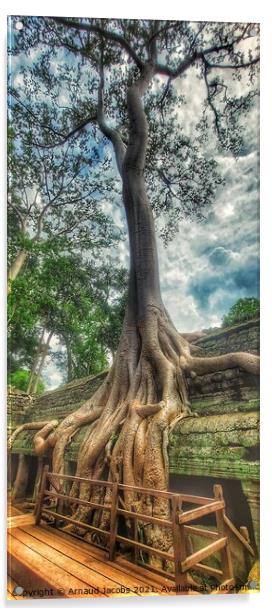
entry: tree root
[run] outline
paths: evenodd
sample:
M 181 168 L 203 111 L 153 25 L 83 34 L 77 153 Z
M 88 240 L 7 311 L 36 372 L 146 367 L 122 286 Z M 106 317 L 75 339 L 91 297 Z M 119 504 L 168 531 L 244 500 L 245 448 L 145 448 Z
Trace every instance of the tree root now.
M 35 448 L 37 446 L 39 450 L 39 447 L 41 443 L 40 438 L 44 440 L 44 436 L 48 434 L 52 429 L 58 425 L 58 420 L 53 420 L 51 421 L 31 422 L 23 424 L 17 428 L 15 430 L 12 434 L 8 440 L 8 449 L 12 449 L 14 442 L 20 433 L 25 430 L 39 430 L 34 437 L 34 451 L 38 454 Z M 46 448 L 48 448 L 47 445 L 46 443 Z
M 258 357 L 245 353 L 230 353 L 224 356 L 203 358 L 190 355 L 190 343 L 177 332 L 168 317 L 161 309 L 150 306 L 145 319 L 133 327 L 125 326 L 114 362 L 104 382 L 91 399 L 57 425 L 57 421 L 27 424 L 18 428 L 12 436 L 12 443 L 21 430 L 40 428 L 33 440 L 34 451 L 41 456 L 49 446 L 53 448 L 53 471 L 61 474 L 64 470 L 64 458 L 65 448 L 82 426 L 89 426 L 79 451 L 77 463 L 76 475 L 92 479 L 103 478 L 130 486 L 140 486 L 164 491 L 168 489 L 169 471 L 167 446 L 169 433 L 177 423 L 192 414 L 188 396 L 187 375 L 191 376 L 236 367 L 254 374 L 258 374 Z M 167 499 L 149 497 L 129 488 L 124 488 L 122 496 L 122 506 L 127 509 L 167 519 L 171 516 Z M 69 495 L 99 504 L 111 504 L 111 489 L 98 486 L 94 487 L 84 483 L 73 482 Z M 155 525 L 139 524 L 139 532 L 143 533 L 146 543 L 167 552 L 172 546 L 171 532 Z M 93 507 L 89 509 L 75 504 L 73 508 L 73 519 L 88 522 L 99 528 L 109 530 L 110 512 Z M 127 520 L 127 532 L 132 533 L 131 521 Z M 159 558 L 154 560 L 162 569 L 163 563 Z
M 165 406 L 165 402 L 163 401 L 160 402 L 155 404 L 147 404 L 141 405 L 136 399 L 133 403 L 132 408 L 137 412 L 139 416 L 143 418 L 151 416 L 160 411 Z
M 180 356 L 180 365 L 182 369 L 186 371 L 186 373 L 192 373 L 199 376 L 220 370 L 224 370 L 237 367 L 245 371 L 258 376 L 260 369 L 260 360 L 258 356 L 244 352 L 233 352 L 221 356 L 205 357 L 195 357 L 190 355 Z

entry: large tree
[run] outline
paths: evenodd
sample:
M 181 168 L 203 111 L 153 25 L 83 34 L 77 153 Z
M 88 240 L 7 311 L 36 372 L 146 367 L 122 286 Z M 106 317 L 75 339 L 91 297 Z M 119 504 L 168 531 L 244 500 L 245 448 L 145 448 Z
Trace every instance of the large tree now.
M 140 485 L 165 490 L 168 486 L 167 436 L 173 424 L 191 413 L 186 376 L 237 366 L 252 373 L 258 373 L 258 358 L 246 353 L 232 353 L 221 357 L 203 358 L 192 356 L 189 341 L 178 333 L 162 301 L 154 220 L 164 213 L 163 235 L 167 241 L 184 216 L 199 217 L 214 197 L 221 180 L 214 159 L 206 156 L 205 144 L 210 126 L 220 149 L 238 154 L 242 146 L 242 124 L 256 94 L 254 81 L 259 59 L 257 26 L 253 24 L 128 20 L 52 18 L 20 18 L 23 26 L 17 35 L 13 50 L 31 54 L 31 69 L 23 68 L 25 93 L 41 119 L 32 135 L 46 147 L 58 147 L 72 135 L 84 133 L 90 145 L 96 140 L 111 144 L 112 160 L 118 171 L 127 223 L 130 251 L 130 269 L 127 307 L 118 349 L 107 378 L 92 398 L 58 425 L 54 420 L 35 435 L 34 440 L 37 454 L 53 447 L 53 467 L 56 472 L 63 472 L 65 447 L 74 433 L 86 424 L 90 425 L 78 456 L 76 475 L 99 478 L 103 475 L 130 485 Z M 185 125 L 183 83 L 190 70 L 203 82 L 203 116 L 194 132 Z M 55 124 L 41 133 L 46 104 L 43 94 L 49 82 L 52 96 L 46 103 L 55 106 Z M 147 540 L 160 547 L 170 547 L 171 538 L 154 527 L 145 527 Z M 132 505 L 146 512 L 152 504 L 136 500 L 132 492 L 124 491 L 124 500 L 128 510 Z M 165 501 L 156 498 L 153 511 L 158 516 L 169 516 Z M 101 526 L 109 524 L 107 513 L 95 512 Z M 89 499 L 90 490 L 87 484 L 80 488 L 80 497 Z M 87 510 L 78 507 L 74 515 L 83 520 Z M 238 94 L 232 84 L 241 78 L 243 85 Z M 65 109 L 59 109 L 60 95 L 65 101 Z M 71 487 L 74 497 L 78 494 L 78 484 Z M 39 95 L 35 97 L 35 83 L 39 83 Z

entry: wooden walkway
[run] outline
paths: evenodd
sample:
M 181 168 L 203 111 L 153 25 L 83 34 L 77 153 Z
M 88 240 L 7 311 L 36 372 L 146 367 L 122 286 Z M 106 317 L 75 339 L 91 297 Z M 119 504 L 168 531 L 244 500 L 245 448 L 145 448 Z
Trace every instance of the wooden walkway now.
M 145 596 L 175 594 L 174 583 L 164 576 L 150 572 L 135 564 L 128 561 L 123 556 L 117 556 L 115 562 L 110 562 L 107 553 L 61 531 L 42 524 L 38 527 L 33 525 L 8 528 L 8 571 L 9 575 L 8 584 L 8 599 L 67 598 L 79 598 Z M 21 586 L 28 594 L 23 597 L 13 596 L 15 586 Z M 189 594 L 195 594 L 193 590 Z
M 231 592 L 235 581 L 230 546 L 230 533 L 240 542 L 241 550 L 254 557 L 254 551 L 249 542 L 248 531 L 244 526 L 237 530 L 226 514 L 222 488 L 219 484 L 214 486 L 214 496 L 210 498 L 185 494 L 179 494 L 135 486 L 52 473 L 44 467 L 34 516 L 28 513 L 24 514 L 11 505 L 8 520 L 8 572 L 9 576 L 8 599 L 15 599 L 14 587 L 21 587 L 21 595 L 26 598 L 79 598 L 143 596 L 170 594 L 199 594 L 200 588 L 190 574 L 195 571 L 217 580 L 216 593 Z M 121 495 L 125 489 L 149 497 L 169 500 L 170 520 L 126 509 Z M 111 491 L 111 504 L 83 500 L 64 493 L 61 488 L 63 480 L 70 482 L 87 483 Z M 170 529 L 173 539 L 173 552 L 160 550 L 140 540 L 137 520 L 153 525 Z M 90 508 L 107 510 L 110 515 L 110 529 L 106 530 L 72 518 L 71 502 Z M 89 544 L 69 532 L 70 525 L 82 528 L 90 534 L 94 531 L 106 539 L 104 550 L 93 543 Z M 167 562 L 172 562 L 172 570 L 163 572 L 142 560 L 142 553 L 154 555 Z M 200 528 L 191 524 L 210 514 L 216 517 L 216 531 Z M 120 518 L 131 519 L 133 538 L 123 534 L 119 525 Z M 189 541 L 192 534 L 206 539 L 208 544 L 195 551 Z M 206 560 L 216 552 L 220 555 L 221 568 L 213 568 Z M 125 559 L 120 546 L 129 551 L 129 560 Z M 61 530 L 57 527 L 61 520 L 67 526 Z M 53 507 L 49 507 L 48 501 L 54 494 Z M 48 483 L 54 488 L 53 492 L 46 488 Z M 51 521 L 50 526 L 44 521 L 43 516 Z M 191 508 L 184 510 L 184 504 Z

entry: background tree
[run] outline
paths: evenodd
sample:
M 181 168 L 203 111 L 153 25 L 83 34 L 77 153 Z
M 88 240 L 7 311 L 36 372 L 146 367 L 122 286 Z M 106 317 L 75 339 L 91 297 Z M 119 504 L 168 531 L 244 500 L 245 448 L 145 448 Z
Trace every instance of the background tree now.
M 255 71 L 259 60 L 257 26 L 253 24 L 196 23 L 165 21 L 44 18 L 20 18 L 23 25 L 13 46 L 13 53 L 38 49 L 38 60 L 24 70 L 24 91 L 40 119 L 47 104 L 56 111 L 54 126 L 66 142 L 79 124 L 88 126 L 90 148 L 95 138 L 111 145 L 112 158 L 119 174 L 130 245 L 130 270 L 127 308 L 119 344 L 112 367 L 103 384 L 90 400 L 57 426 L 51 422 L 38 433 L 39 453 L 53 446 L 53 468 L 58 472 L 63 470 L 65 445 L 82 425 L 91 424 L 78 456 L 77 475 L 100 477 L 103 473 L 111 479 L 122 479 L 124 483 L 166 490 L 168 482 L 167 436 L 174 423 L 190 414 L 186 376 L 237 366 L 254 373 L 258 371 L 257 358 L 243 352 L 215 358 L 192 358 L 189 343 L 176 330 L 161 299 L 154 219 L 166 215 L 166 240 L 175 231 L 180 220 L 186 215 L 199 217 L 214 197 L 221 180 L 214 160 L 207 157 L 204 145 L 209 125 L 213 129 L 220 149 L 237 154 L 242 143 L 241 119 L 253 104 Z M 191 139 L 183 123 L 183 80 L 192 68 L 204 85 L 203 116 L 197 127 L 200 135 Z M 171 537 L 157 528 L 145 527 L 146 540 L 165 550 L 171 546 Z M 35 140 L 51 146 L 57 143 L 53 130 L 42 130 L 41 123 L 35 126 Z M 131 492 L 124 490 L 126 509 L 132 506 L 149 513 L 151 504 L 135 500 Z M 165 517 L 170 515 L 165 502 L 156 498 L 153 508 L 154 515 Z M 232 87 L 233 81 L 240 74 L 247 75 L 240 96 L 236 96 Z M 103 528 L 109 524 L 107 513 L 95 512 L 94 517 Z M 90 498 L 89 486 L 80 487 L 80 498 Z M 57 102 L 65 90 L 66 109 L 60 109 Z M 49 82 L 51 87 L 50 100 L 41 97 Z M 78 507 L 74 515 L 84 520 L 86 511 Z M 72 485 L 72 495 L 78 495 L 78 486 Z M 34 95 L 39 82 L 39 97 Z
M 20 105 L 12 88 L 10 92 L 10 123 L 8 131 L 8 212 L 9 262 L 8 279 L 10 284 L 15 280 L 30 255 L 55 251 L 71 250 L 74 252 L 80 244 L 80 251 L 89 250 L 95 254 L 103 248 L 116 244 L 121 238 L 121 233 L 110 217 L 103 212 L 101 202 L 112 188 L 114 179 L 107 172 L 110 163 L 105 156 L 100 162 L 100 154 L 94 146 L 89 153 L 89 157 L 85 156 L 78 144 L 76 148 L 72 137 L 65 148 L 43 149 L 32 143 L 32 115 L 28 116 L 26 108 Z
M 18 389 L 22 391 L 28 392 L 29 384 L 31 373 L 27 370 L 18 370 L 8 375 L 8 384 L 13 388 Z M 43 392 L 45 390 L 45 386 L 42 380 L 39 377 L 36 387 L 36 391 L 38 394 Z
M 53 252 L 46 255 L 32 266 L 30 260 L 28 268 L 13 282 L 13 291 L 9 298 L 8 306 L 11 315 L 9 325 L 9 372 L 13 374 L 23 367 L 29 369 L 28 393 L 36 393 L 40 377 L 49 354 L 53 362 L 63 371 L 65 381 L 99 372 L 108 366 L 111 353 L 117 348 L 118 332 L 121 328 L 123 317 L 120 307 L 126 283 L 126 271 L 118 269 L 113 261 L 110 269 L 106 264 L 84 259 L 78 255 L 60 255 Z M 60 350 L 55 353 L 49 346 L 53 336 L 57 337 L 61 346 Z M 110 328 L 113 323 L 116 331 L 112 332 Z
M 251 319 L 257 319 L 260 315 L 260 303 L 258 299 L 254 297 L 248 298 L 242 298 L 238 300 L 230 308 L 228 313 L 223 317 L 222 326 L 225 327 L 233 325 L 237 323 L 241 323 Z

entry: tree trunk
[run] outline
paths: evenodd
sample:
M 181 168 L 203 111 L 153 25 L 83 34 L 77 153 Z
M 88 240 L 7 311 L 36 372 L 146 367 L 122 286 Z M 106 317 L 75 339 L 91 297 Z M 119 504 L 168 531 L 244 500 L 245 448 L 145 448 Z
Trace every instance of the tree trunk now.
M 53 335 L 53 332 L 50 332 L 45 343 L 42 348 L 42 352 L 39 365 L 36 373 L 34 377 L 33 382 L 30 393 L 35 394 L 37 391 L 37 389 L 42 370 L 43 369 L 46 357 L 47 357 L 51 339 Z
M 43 328 L 41 335 L 38 342 L 38 346 L 34 361 L 32 367 L 30 375 L 30 377 L 27 389 L 27 393 L 30 394 L 32 390 L 32 387 L 33 381 L 35 377 L 37 368 L 42 350 L 43 339 L 44 337 L 45 332 L 45 328 Z
M 67 381 L 68 383 L 73 380 L 73 365 L 71 348 L 69 339 L 67 338 L 65 338 L 65 342 L 67 354 Z
M 16 257 L 14 261 L 11 265 L 8 271 L 8 294 L 10 291 L 10 283 L 13 282 L 21 271 L 29 255 L 29 253 L 25 250 L 21 250 Z

